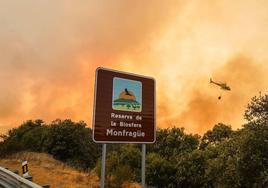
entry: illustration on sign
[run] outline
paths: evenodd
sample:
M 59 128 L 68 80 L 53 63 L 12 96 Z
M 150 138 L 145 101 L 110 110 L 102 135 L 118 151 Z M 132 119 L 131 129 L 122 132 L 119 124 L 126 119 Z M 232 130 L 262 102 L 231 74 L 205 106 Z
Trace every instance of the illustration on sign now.
M 112 108 L 115 110 L 127 111 L 136 112 L 141 112 L 142 110 L 142 84 L 141 82 L 132 80 L 115 77 L 113 79 L 113 91 Z

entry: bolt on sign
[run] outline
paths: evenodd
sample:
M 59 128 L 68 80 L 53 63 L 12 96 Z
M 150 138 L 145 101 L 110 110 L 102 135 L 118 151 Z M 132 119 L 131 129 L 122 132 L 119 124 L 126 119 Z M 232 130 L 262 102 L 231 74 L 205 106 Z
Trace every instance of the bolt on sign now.
M 98 68 L 96 71 L 93 122 L 93 140 L 98 143 L 151 143 L 155 142 L 156 133 L 155 120 L 155 81 L 153 78 L 139 75 L 102 68 Z

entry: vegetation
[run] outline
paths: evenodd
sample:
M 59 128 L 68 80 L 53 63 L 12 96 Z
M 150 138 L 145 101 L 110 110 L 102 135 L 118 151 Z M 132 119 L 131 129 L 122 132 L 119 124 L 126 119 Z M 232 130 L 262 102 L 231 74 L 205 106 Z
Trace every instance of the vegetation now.
M 27 160 L 28 162 L 29 175 L 33 177 L 33 181 L 39 185 L 45 185 L 49 184 L 51 188 L 95 188 L 99 187 L 99 183 L 98 178 L 94 173 L 80 172 L 73 168 L 72 168 L 64 163 L 54 159 L 51 155 L 43 153 L 31 152 L 18 152 L 18 153 L 11 155 L 4 159 L 0 159 L 0 166 L 8 167 L 12 171 L 18 170 L 20 175 L 22 175 L 21 160 Z
M 93 168 L 95 166 L 97 158 L 100 156 L 100 146 L 93 143 L 92 138 L 92 129 L 86 128 L 86 124 L 82 122 L 75 123 L 70 120 L 55 120 L 50 124 L 46 124 L 41 120 L 36 120 L 34 121 L 30 120 L 25 122 L 20 126 L 9 131 L 7 135 L 2 135 L 3 140 L 0 145 L 0 156 L 4 157 L 4 156 L 20 151 L 27 150 L 25 151 L 46 152 L 52 154 L 55 158 L 64 162 L 79 169 L 83 169 L 84 170 Z
M 248 121 L 238 130 L 232 130 L 230 125 L 226 125 L 221 123 L 215 125 L 212 129 L 207 131 L 203 136 L 190 134 L 185 133 L 183 128 L 176 128 L 158 129 L 156 143 L 147 146 L 146 179 L 148 185 L 158 187 L 216 187 L 220 188 L 235 187 L 268 187 L 268 95 L 252 98 L 245 111 L 245 119 Z M 91 169 L 95 167 L 97 174 L 100 174 L 100 146 L 92 142 L 91 131 L 83 122 L 76 123 L 69 120 L 56 120 L 50 124 L 46 124 L 40 120 L 24 122 L 19 128 L 10 130 L 7 135 L 2 136 L 2 142 L 0 142 L 0 151 L 1 155 L 12 153 L 23 150 L 48 152 L 56 158 L 82 169 Z M 118 144 L 114 145 L 108 145 L 108 151 L 106 165 L 106 174 L 109 187 L 119 187 L 126 181 L 140 181 L 140 174 L 141 146 L 136 144 Z

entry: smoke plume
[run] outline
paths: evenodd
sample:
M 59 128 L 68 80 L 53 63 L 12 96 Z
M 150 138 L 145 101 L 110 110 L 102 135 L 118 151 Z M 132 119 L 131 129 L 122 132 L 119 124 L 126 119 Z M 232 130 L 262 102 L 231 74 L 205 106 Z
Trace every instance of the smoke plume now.
M 120 0 L 110 1 L 99 0 L 81 1 L 36 1 L 2 0 L 0 6 L 0 132 L 6 131 L 8 127 L 13 127 L 26 120 L 39 118 L 49 121 L 59 118 L 70 118 L 76 121 L 83 120 L 91 126 L 93 106 L 93 93 L 95 69 L 99 66 L 122 70 L 155 77 L 157 84 L 157 127 L 184 126 L 187 131 L 202 133 L 218 122 L 232 124 L 234 128 L 238 128 L 243 122 L 243 112 L 251 97 L 265 91 L 268 81 L 266 76 L 268 56 L 266 50 L 268 46 L 268 1 L 209 1 L 169 0 L 165 1 L 155 0 L 141 1 Z M 233 89 L 229 92 L 221 91 L 218 87 L 208 83 L 210 77 L 220 82 L 225 82 Z M 217 96 L 222 94 L 222 99 L 218 101 Z

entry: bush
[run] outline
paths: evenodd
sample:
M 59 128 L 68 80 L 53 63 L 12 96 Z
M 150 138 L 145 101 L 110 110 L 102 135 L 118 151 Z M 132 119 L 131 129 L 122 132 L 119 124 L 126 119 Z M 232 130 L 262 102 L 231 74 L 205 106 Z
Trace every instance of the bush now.
M 91 129 L 87 128 L 85 123 L 81 122 L 76 123 L 69 120 L 57 120 L 53 121 L 50 125 L 46 125 L 42 120 L 36 120 L 34 121 L 30 120 L 25 122 L 20 126 L 9 131 L 7 135 L 2 136 L 3 140 L 0 144 L 1 157 L 2 156 L 24 150 L 40 152 L 46 152 L 52 154 L 56 158 L 73 166 L 77 168 L 83 169 L 92 168 L 95 166 L 97 158 L 100 156 L 100 147 L 91 140 L 92 133 Z

